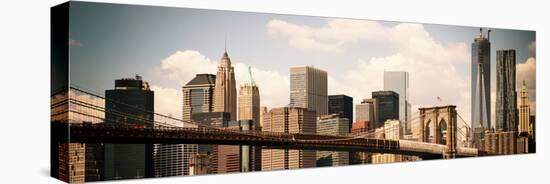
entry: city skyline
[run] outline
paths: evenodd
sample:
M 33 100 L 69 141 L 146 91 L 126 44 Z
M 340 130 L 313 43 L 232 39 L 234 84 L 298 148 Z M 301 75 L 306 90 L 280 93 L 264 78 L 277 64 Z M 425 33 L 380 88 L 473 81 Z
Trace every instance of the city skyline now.
M 52 9 L 52 15 L 67 13 L 67 19 L 52 19 L 52 25 L 51 138 L 51 175 L 64 181 L 75 182 L 281 170 L 329 166 L 385 163 L 531 153 L 536 153 L 536 114 L 535 93 L 536 53 L 535 31 L 531 31 L 317 17 L 160 7 L 78 2 L 69 2 Z M 476 123 L 487 127 L 477 128 Z
M 71 70 L 79 76 L 71 76 L 71 83 L 102 91 L 112 85 L 112 79 L 130 76 L 138 73 L 149 79 L 157 101 L 164 105 L 155 107 L 158 112 L 181 118 L 181 102 L 172 99 L 181 95 L 181 87 L 199 73 L 215 74 L 215 67 L 223 51 L 225 38 L 227 41 L 227 48 L 235 68 L 236 86 L 240 86 L 245 82 L 248 64 L 252 66 L 262 99 L 261 105 L 270 108 L 287 105 L 289 81 L 288 68 L 293 66 L 312 65 L 328 72 L 328 95 L 345 94 L 354 98 L 354 104 L 358 104 L 363 99 L 370 98 L 370 92 L 383 89 L 383 72 L 401 70 L 409 72 L 412 110 L 413 115 L 418 107 L 437 103 L 438 95 L 446 104 L 457 104 L 459 112 L 469 119 L 469 68 L 470 60 L 469 45 L 478 33 L 478 28 L 468 27 L 327 18 L 284 15 L 259 14 L 246 23 L 248 29 L 240 30 L 247 13 L 218 11 L 174 8 L 113 5 L 103 9 L 103 15 L 95 15 L 96 4 L 76 4 L 70 8 L 77 10 L 71 18 L 71 64 Z M 518 80 L 526 80 L 529 91 L 529 100 L 535 101 L 534 65 L 536 61 L 534 32 L 499 29 L 492 29 L 491 40 L 493 45 L 491 50 L 506 49 L 517 49 Z M 443 76 L 437 76 L 447 82 L 436 84 L 444 87 L 433 89 L 423 82 L 434 76 L 434 72 L 446 71 Z M 138 10 L 158 14 L 164 21 L 153 22 L 141 15 Z M 139 25 L 143 24 L 167 28 L 160 31 Z M 419 92 L 428 89 L 435 93 L 427 95 Z M 188 25 L 196 21 L 207 22 L 207 24 Z M 130 43 L 116 42 L 121 39 L 134 40 Z M 491 62 L 494 67 L 495 53 L 491 52 Z M 115 63 L 115 67 L 107 68 L 104 63 Z M 531 102 L 531 112 L 535 112 L 536 105 Z M 137 26 L 144 31 L 129 31 Z M 273 78 L 282 82 L 270 85 Z M 208 36 L 193 37 L 199 32 Z M 251 43 L 258 43 L 262 46 L 250 47 Z M 370 85 L 352 86 L 357 83 L 364 83 Z M 261 63 L 271 63 L 268 69 Z M 495 86 L 490 88 L 494 97 Z M 98 18 L 105 21 L 89 21 Z M 114 36 L 122 36 L 116 39 L 108 39 Z M 494 85 L 494 74 L 490 77 Z M 342 61 L 350 63 L 341 66 Z M 158 46 L 150 49 L 151 44 Z M 103 35 L 99 40 L 96 35 Z

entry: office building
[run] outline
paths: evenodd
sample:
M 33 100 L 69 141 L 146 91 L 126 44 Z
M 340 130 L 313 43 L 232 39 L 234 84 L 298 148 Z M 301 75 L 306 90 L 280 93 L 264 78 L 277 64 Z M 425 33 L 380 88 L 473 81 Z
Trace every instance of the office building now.
M 518 132 L 520 135 L 529 134 L 530 130 L 530 122 L 529 124 L 531 112 L 530 111 L 530 106 L 528 96 L 528 90 L 524 80 L 523 81 L 520 92 L 519 116 L 519 123 Z
M 196 154 L 192 156 L 189 167 L 190 172 L 189 175 L 200 175 L 211 174 L 210 160 L 212 159 L 208 158 L 212 155 L 204 154 Z
M 218 63 L 216 78 L 214 94 L 214 112 L 229 112 L 230 114 L 231 120 L 236 120 L 237 116 L 237 97 L 234 70 L 233 66 L 231 65 L 231 61 L 226 50 L 223 56 L 219 64 Z
M 202 113 L 197 113 L 191 114 L 191 120 L 196 123 L 200 127 L 207 127 L 222 128 L 227 125 L 230 120 L 230 112 L 204 112 Z M 202 154 L 211 155 L 207 158 L 210 164 L 209 173 L 218 173 L 219 162 L 218 145 L 206 144 L 196 145 L 195 150 L 188 150 L 189 154 L 191 157 L 196 154 Z M 226 168 L 224 165 L 224 172 L 228 170 Z M 222 148 L 222 151 L 227 150 L 224 148 Z
M 410 93 L 409 90 L 409 73 L 405 71 L 384 71 L 384 91 L 393 91 L 397 93 L 399 97 L 399 120 L 406 126 L 403 126 L 404 131 L 410 132 L 411 128 L 410 128 L 408 123 L 405 123 L 410 121 L 411 115 Z
M 471 66 L 471 120 L 473 135 L 473 142 L 477 145 L 486 129 L 487 130 L 491 128 L 491 100 L 490 96 L 491 90 L 491 82 L 490 78 L 491 74 L 491 44 L 489 39 L 490 33 L 490 29 L 485 37 L 482 32 L 481 27 L 479 37 L 475 38 L 471 46 L 472 61 Z
M 517 131 L 518 125 L 517 97 L 516 88 L 516 54 L 515 50 L 498 50 L 496 57 L 496 91 L 495 120 L 495 124 L 496 130 L 501 130 L 505 132 L 512 131 Z
M 115 89 L 105 90 L 105 114 L 106 124 L 140 125 L 147 126 L 153 126 L 154 116 L 154 92 L 149 88 L 149 84 L 141 78 L 141 75 L 134 78 L 128 78 L 115 80 Z M 105 180 L 118 179 L 153 177 L 153 144 L 105 144 L 104 166 Z
M 364 99 L 361 103 L 356 105 L 356 122 L 360 122 L 364 121 L 369 123 L 372 126 L 374 126 L 375 114 L 374 103 L 375 99 Z
M 329 101 L 328 104 L 328 113 L 331 114 L 337 114 L 342 118 L 346 118 L 348 121 L 348 127 L 351 129 L 352 124 L 353 120 L 353 98 L 345 95 L 332 95 L 328 96 Z M 348 132 L 350 131 L 349 129 Z
M 402 123 L 398 120 L 387 120 L 384 124 L 384 126 L 378 129 L 382 129 L 384 139 L 393 140 L 397 140 L 402 139 L 404 133 L 401 124 Z M 374 154 L 372 157 L 372 164 L 388 163 L 401 162 L 406 160 L 406 156 L 395 154 Z
M 321 116 L 318 120 L 317 125 L 317 134 L 326 135 L 330 135 L 343 136 L 349 133 L 349 119 L 340 117 L 340 114 L 332 114 L 328 115 Z M 317 151 L 317 164 L 316 162 L 317 167 L 330 166 L 336 166 L 349 165 L 349 152 L 324 151 Z
M 300 67 L 290 67 L 290 106 L 306 108 L 315 111 L 317 117 L 328 114 L 327 80 L 327 72 L 313 67 L 314 66 L 302 66 Z
M 214 106 L 213 99 L 214 101 L 214 91 L 216 79 L 216 75 L 208 74 L 198 74 L 184 86 L 182 87 L 183 97 L 183 115 L 182 119 L 185 121 L 191 121 L 191 114 L 197 113 L 208 112 L 213 112 Z
M 263 131 L 273 132 L 294 133 L 316 133 L 316 115 L 315 111 L 304 108 L 296 107 L 281 107 L 272 109 L 267 113 L 264 114 L 263 121 L 264 119 Z M 316 152 L 313 150 L 301 150 L 279 149 L 262 149 L 261 162 L 262 171 L 277 170 L 299 168 L 304 168 L 315 167 L 316 163 Z
M 375 123 L 373 128 L 377 128 L 382 127 L 387 120 L 395 120 L 399 119 L 399 95 L 393 91 L 376 91 L 372 93 L 372 98 L 376 100 L 374 100 Z
M 252 76 L 251 69 L 249 65 L 249 81 L 244 84 L 244 85 L 240 87 L 239 93 L 238 104 L 239 111 L 238 112 L 238 120 L 251 120 L 255 123 L 255 127 L 259 130 L 260 126 L 260 98 L 259 89 L 257 85 L 256 85 Z

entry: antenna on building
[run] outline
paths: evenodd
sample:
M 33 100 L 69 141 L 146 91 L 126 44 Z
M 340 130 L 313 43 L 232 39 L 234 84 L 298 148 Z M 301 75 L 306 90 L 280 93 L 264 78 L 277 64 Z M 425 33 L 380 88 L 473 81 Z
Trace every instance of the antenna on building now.
M 249 81 L 252 86 L 255 86 L 255 82 L 252 75 L 252 70 L 251 65 L 248 65 L 249 80 L 251 81 Z
M 225 36 L 224 46 L 224 50 L 226 54 L 227 52 L 227 33 Z
M 481 39 L 483 37 L 482 34 L 482 28 L 479 29 L 480 33 L 479 35 Z
M 489 29 L 488 32 L 488 39 L 490 42 L 490 35 L 491 29 Z

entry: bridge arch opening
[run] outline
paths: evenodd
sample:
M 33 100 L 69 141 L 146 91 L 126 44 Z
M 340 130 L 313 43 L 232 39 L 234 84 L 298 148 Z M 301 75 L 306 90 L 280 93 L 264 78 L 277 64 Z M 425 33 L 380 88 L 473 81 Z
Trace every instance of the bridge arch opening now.
M 425 140 L 426 138 L 425 142 L 432 142 L 434 139 L 434 133 L 435 129 L 433 124 L 435 124 L 430 121 L 432 120 L 428 120 L 428 123 L 427 121 L 424 131 L 425 129 L 424 135 L 425 133 Z
M 438 132 L 440 139 L 438 144 L 441 144 L 446 145 L 447 143 L 447 121 L 446 123 L 445 119 L 441 119 L 441 121 L 439 123 L 439 128 Z

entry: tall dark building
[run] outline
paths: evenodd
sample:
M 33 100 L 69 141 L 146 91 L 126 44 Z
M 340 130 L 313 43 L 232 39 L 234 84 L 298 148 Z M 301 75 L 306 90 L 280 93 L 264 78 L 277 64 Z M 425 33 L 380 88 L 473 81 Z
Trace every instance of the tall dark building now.
M 191 114 L 198 113 L 209 112 L 213 112 L 214 106 L 214 91 L 216 79 L 216 75 L 210 74 L 198 74 L 182 88 L 183 96 L 183 120 L 188 122 L 191 118 Z
M 149 89 L 149 85 L 146 81 L 142 80 L 141 76 L 136 76 L 136 78 L 128 78 L 115 80 L 115 89 L 105 90 L 105 119 L 107 124 L 116 124 L 135 125 L 154 126 L 154 92 Z M 153 177 L 152 144 L 105 144 L 104 167 L 105 176 L 104 179 L 108 180 L 115 179 L 136 178 L 149 177 Z
M 386 120 L 392 119 L 397 120 L 399 119 L 399 96 L 396 92 L 392 91 L 376 91 L 372 93 L 372 97 L 374 101 L 375 123 L 373 128 L 375 129 L 383 126 Z
M 484 131 L 491 128 L 491 111 L 490 99 L 491 88 L 490 90 L 491 82 L 490 78 L 491 74 L 490 56 L 491 46 L 489 39 L 490 29 L 488 32 L 486 38 L 482 33 L 482 29 L 480 29 L 479 37 L 475 38 L 471 46 L 472 61 L 471 66 L 471 117 L 472 129 L 474 137 L 473 140 L 475 144 L 482 138 L 481 136 Z
M 337 114 L 342 118 L 347 118 L 349 130 L 348 129 L 348 133 L 352 126 L 353 120 L 353 98 L 345 95 L 331 95 L 329 96 L 328 97 L 329 101 L 328 102 L 328 114 Z
M 496 104 L 495 108 L 496 112 L 495 116 L 496 118 L 496 129 L 499 130 L 501 129 L 506 132 L 511 131 L 517 131 L 518 125 L 517 95 L 516 88 L 516 54 L 515 50 L 498 50 L 496 57 L 496 73 L 497 71 L 496 80 Z

